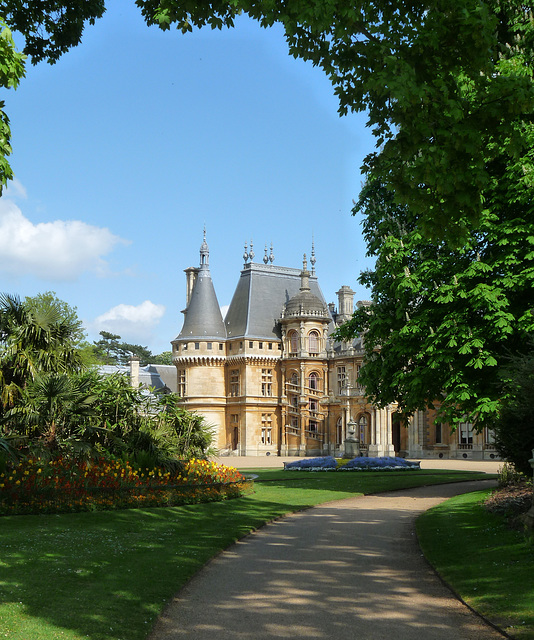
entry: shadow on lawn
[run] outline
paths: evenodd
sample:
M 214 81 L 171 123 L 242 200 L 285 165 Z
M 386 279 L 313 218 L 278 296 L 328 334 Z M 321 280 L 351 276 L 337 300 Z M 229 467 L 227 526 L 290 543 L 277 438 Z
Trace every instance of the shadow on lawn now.
M 315 475 L 315 483 L 303 478 L 292 482 L 270 481 L 268 493 L 260 486 L 256 495 L 230 501 L 177 507 L 38 516 L 14 516 L 1 518 L 2 557 L 0 591 L 0 620 L 7 620 L 4 611 L 14 607 L 23 607 L 24 616 L 8 619 L 14 640 L 48 640 L 59 637 L 58 629 L 71 630 L 67 638 L 89 638 L 93 640 L 143 640 L 167 601 L 212 557 L 235 541 L 263 524 L 286 513 L 300 510 L 315 503 L 365 491 L 363 483 L 377 491 L 385 489 L 376 473 L 342 474 L 334 483 Z M 36 631 L 29 634 L 26 627 L 17 628 L 18 621 L 28 625 L 28 616 L 36 620 Z M 404 488 L 416 479 L 408 471 L 400 474 Z M 429 474 L 427 478 L 429 485 L 436 474 Z

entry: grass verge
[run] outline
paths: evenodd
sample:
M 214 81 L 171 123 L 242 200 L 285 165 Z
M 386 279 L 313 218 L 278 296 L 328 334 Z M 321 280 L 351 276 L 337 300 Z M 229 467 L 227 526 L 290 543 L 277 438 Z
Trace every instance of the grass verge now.
M 455 497 L 421 515 L 416 523 L 420 543 L 426 557 L 444 579 L 466 603 L 515 638 L 534 639 L 534 547 L 531 539 L 521 532 L 508 529 L 502 517 L 487 512 L 482 503 L 489 491 L 483 491 Z
M 166 602 L 213 556 L 236 540 L 270 520 L 310 506 L 359 494 L 478 478 L 489 478 L 486 474 L 447 471 L 311 473 L 259 470 L 254 493 L 243 498 L 222 502 L 177 507 L 50 515 L 0 517 L 0 637 L 17 640 L 144 640 Z

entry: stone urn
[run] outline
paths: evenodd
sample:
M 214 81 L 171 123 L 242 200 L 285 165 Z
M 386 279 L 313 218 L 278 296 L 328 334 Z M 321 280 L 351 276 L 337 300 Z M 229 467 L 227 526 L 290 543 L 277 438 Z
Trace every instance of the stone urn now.
M 344 445 L 344 457 L 352 459 L 360 456 L 360 441 L 356 436 L 357 432 L 356 430 L 358 426 L 357 423 L 351 420 L 347 425 L 348 436 L 345 440 Z

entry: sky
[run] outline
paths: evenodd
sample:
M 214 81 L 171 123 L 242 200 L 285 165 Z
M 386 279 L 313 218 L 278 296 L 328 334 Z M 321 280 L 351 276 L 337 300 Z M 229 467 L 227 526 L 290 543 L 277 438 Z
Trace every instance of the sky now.
M 0 199 L 0 292 L 29 296 L 50 290 L 76 309 L 92 342 L 103 329 L 120 335 L 123 341 L 147 346 L 156 354 L 167 350 L 181 328 L 185 303 L 185 267 L 198 266 L 204 226 L 210 251 L 211 275 L 222 310 L 230 304 L 243 264 L 244 243 L 253 241 L 256 263 L 263 259 L 265 245 L 272 246 L 276 265 L 300 268 L 314 240 L 318 281 L 327 302 L 336 302 L 335 292 L 344 284 L 356 290 L 355 300 L 369 298 L 370 293 L 357 283 L 358 273 L 371 266 L 361 232 L 361 220 L 350 215 L 362 184 L 360 165 L 375 145 L 363 113 L 340 117 L 332 87 L 324 72 L 290 56 L 280 28 L 263 29 L 244 16 L 233 29 L 220 32 L 206 29 L 188 35 L 147 27 L 132 0 L 113 0 L 101 20 L 85 29 L 82 43 L 54 64 L 27 65 L 26 76 L 17 90 L 1 91 L 11 123 L 15 179 Z

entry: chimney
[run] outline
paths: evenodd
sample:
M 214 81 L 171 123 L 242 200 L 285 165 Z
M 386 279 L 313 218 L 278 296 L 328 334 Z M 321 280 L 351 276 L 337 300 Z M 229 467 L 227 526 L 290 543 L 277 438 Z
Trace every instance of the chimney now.
M 138 388 L 140 383 L 139 382 L 139 368 L 140 358 L 132 354 L 129 361 L 130 365 L 130 383 L 133 388 Z
M 197 279 L 198 271 L 199 273 L 199 268 L 194 267 L 190 267 L 184 270 L 186 276 L 186 310 L 189 305 L 191 299 L 191 295 L 195 284 Z
M 340 323 L 347 321 L 352 317 L 354 310 L 354 298 L 355 292 L 348 286 L 344 284 L 337 293 L 338 297 L 338 314 L 336 321 Z

